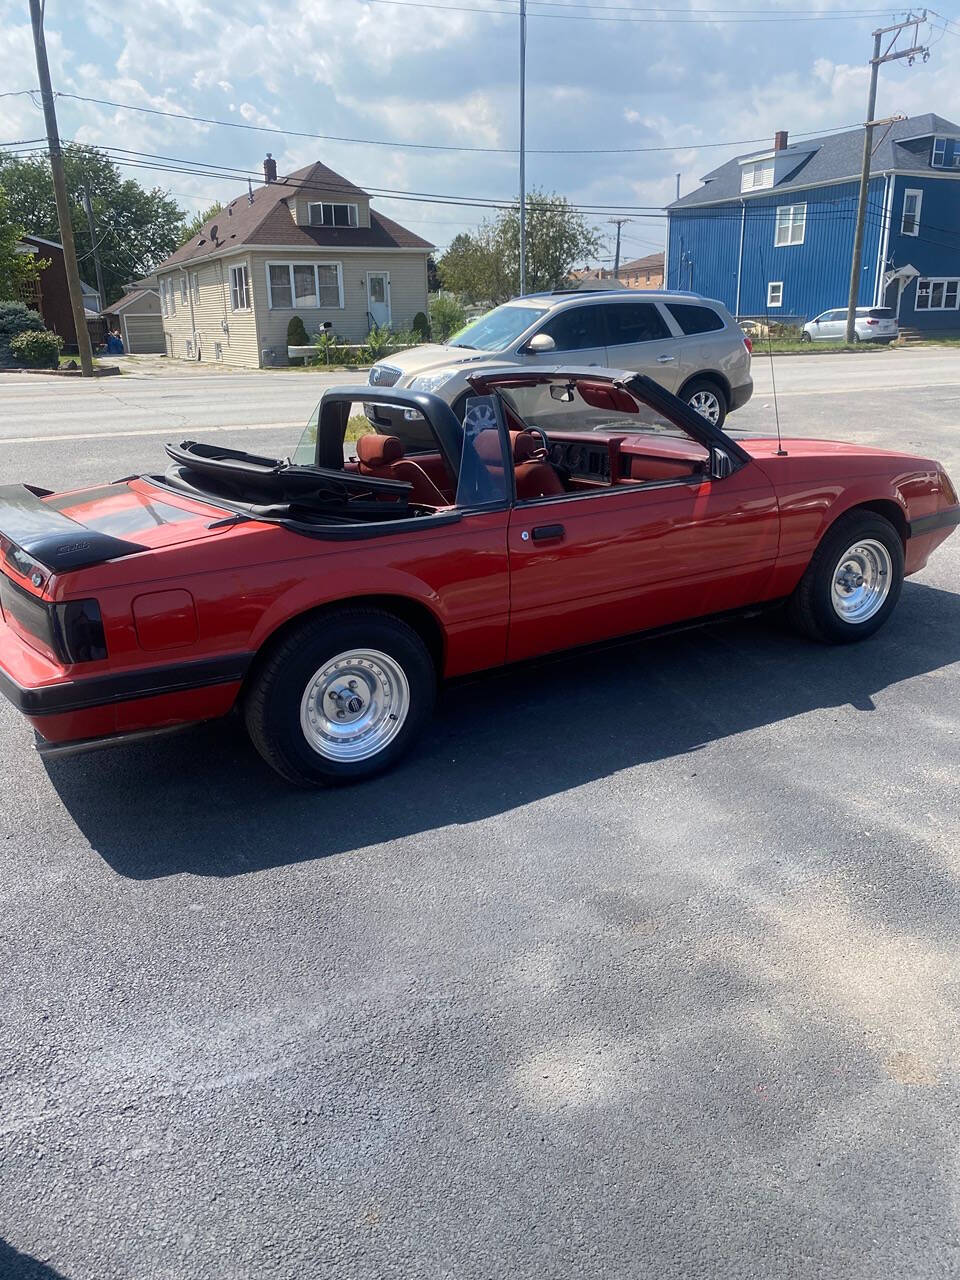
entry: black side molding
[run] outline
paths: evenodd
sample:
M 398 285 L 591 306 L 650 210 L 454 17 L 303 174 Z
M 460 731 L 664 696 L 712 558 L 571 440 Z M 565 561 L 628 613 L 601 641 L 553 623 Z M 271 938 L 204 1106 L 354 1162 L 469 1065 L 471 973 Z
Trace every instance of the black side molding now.
M 0 668 L 0 692 L 25 715 L 38 716 L 68 712 L 168 693 L 184 691 L 242 680 L 254 656 L 248 652 L 233 655 L 110 674 L 29 689 L 22 687 Z
M 59 572 L 86 567 L 145 550 L 142 546 L 83 526 L 41 500 L 34 491 L 23 485 L 0 485 L 0 532 L 28 556 L 53 572 Z
M 920 536 L 944 528 L 954 527 L 960 524 L 960 504 L 943 510 L 926 517 L 922 517 L 908 524 L 907 533 L 908 537 Z

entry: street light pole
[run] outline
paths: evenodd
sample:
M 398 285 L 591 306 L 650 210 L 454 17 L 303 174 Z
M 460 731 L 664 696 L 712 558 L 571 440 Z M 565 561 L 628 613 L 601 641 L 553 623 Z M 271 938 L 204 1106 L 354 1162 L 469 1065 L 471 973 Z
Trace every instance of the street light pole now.
M 527 15 L 526 0 L 520 0 L 520 41 L 519 124 L 520 131 L 519 142 L 519 295 L 524 296 L 526 292 L 526 210 L 525 181 L 525 72 L 526 26 Z
M 93 377 L 93 361 L 89 333 L 87 329 L 60 143 L 43 29 L 43 8 L 41 0 L 29 0 L 38 75 L 44 114 L 52 176 L 71 310 L 76 332 L 79 357 L 83 376 Z

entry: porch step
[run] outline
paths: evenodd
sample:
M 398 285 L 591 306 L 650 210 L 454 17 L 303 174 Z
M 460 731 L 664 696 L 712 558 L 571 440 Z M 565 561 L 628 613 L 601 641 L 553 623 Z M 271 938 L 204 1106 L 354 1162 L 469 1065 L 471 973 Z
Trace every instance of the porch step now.
M 899 339 L 900 345 L 911 345 L 921 343 L 930 339 L 960 336 L 957 330 L 922 330 L 914 328 L 903 327 L 899 328 Z

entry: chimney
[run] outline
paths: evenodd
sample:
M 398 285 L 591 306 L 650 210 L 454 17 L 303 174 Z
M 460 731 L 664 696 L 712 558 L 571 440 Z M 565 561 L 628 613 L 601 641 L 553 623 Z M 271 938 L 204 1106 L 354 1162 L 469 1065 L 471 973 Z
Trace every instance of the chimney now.
M 277 168 L 275 160 L 272 158 L 271 153 L 267 153 L 266 157 L 263 162 L 263 167 L 265 183 L 269 184 L 276 181 L 277 175 Z
M 788 133 L 786 130 L 776 131 L 774 138 L 774 151 L 780 151 L 787 149 L 788 143 Z

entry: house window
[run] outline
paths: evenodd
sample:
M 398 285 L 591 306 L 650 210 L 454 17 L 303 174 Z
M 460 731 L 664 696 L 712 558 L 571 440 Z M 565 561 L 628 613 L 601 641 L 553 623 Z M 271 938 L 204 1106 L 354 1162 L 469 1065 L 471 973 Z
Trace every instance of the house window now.
M 193 300 L 195 304 L 199 304 L 200 298 L 199 276 L 197 272 L 191 274 L 191 287 Z
M 915 237 L 919 235 L 922 199 L 923 191 L 914 189 L 907 189 L 904 194 L 901 228 L 902 235 Z
M 180 278 L 180 300 L 182 305 L 186 305 L 188 301 L 187 282 L 186 274 L 181 273 Z
M 169 276 L 166 281 L 167 301 L 167 315 L 173 317 L 176 313 L 176 306 L 173 279 Z
M 159 281 L 159 297 L 162 317 L 167 317 L 166 285 L 166 281 Z
M 222 361 L 223 357 L 223 350 L 221 342 L 214 342 L 214 347 L 215 361 Z
M 946 138 L 936 137 L 934 141 L 931 163 L 932 167 L 944 167 L 945 163 L 946 143 Z
M 745 191 L 772 187 L 774 183 L 774 159 L 767 159 L 744 165 L 742 169 L 741 182 L 741 190 Z
M 236 311 L 249 309 L 250 304 L 247 265 L 243 264 L 231 268 L 230 276 L 231 280 L 231 297 L 232 309 Z
M 358 208 L 357 204 L 317 202 L 308 204 L 308 217 L 310 225 L 321 226 L 358 227 Z
M 799 245 L 804 243 L 806 214 L 806 203 L 802 204 L 779 206 L 777 212 L 775 238 L 775 247 Z
M 768 282 L 767 306 L 773 308 L 782 306 L 783 296 L 783 282 Z
M 268 263 L 266 269 L 269 305 L 271 309 L 302 309 L 335 308 L 343 308 L 343 291 L 341 263 L 296 264 L 292 263 Z
M 915 309 L 928 311 L 935 310 L 957 310 L 960 299 L 960 279 L 952 278 L 920 278 L 917 282 Z

